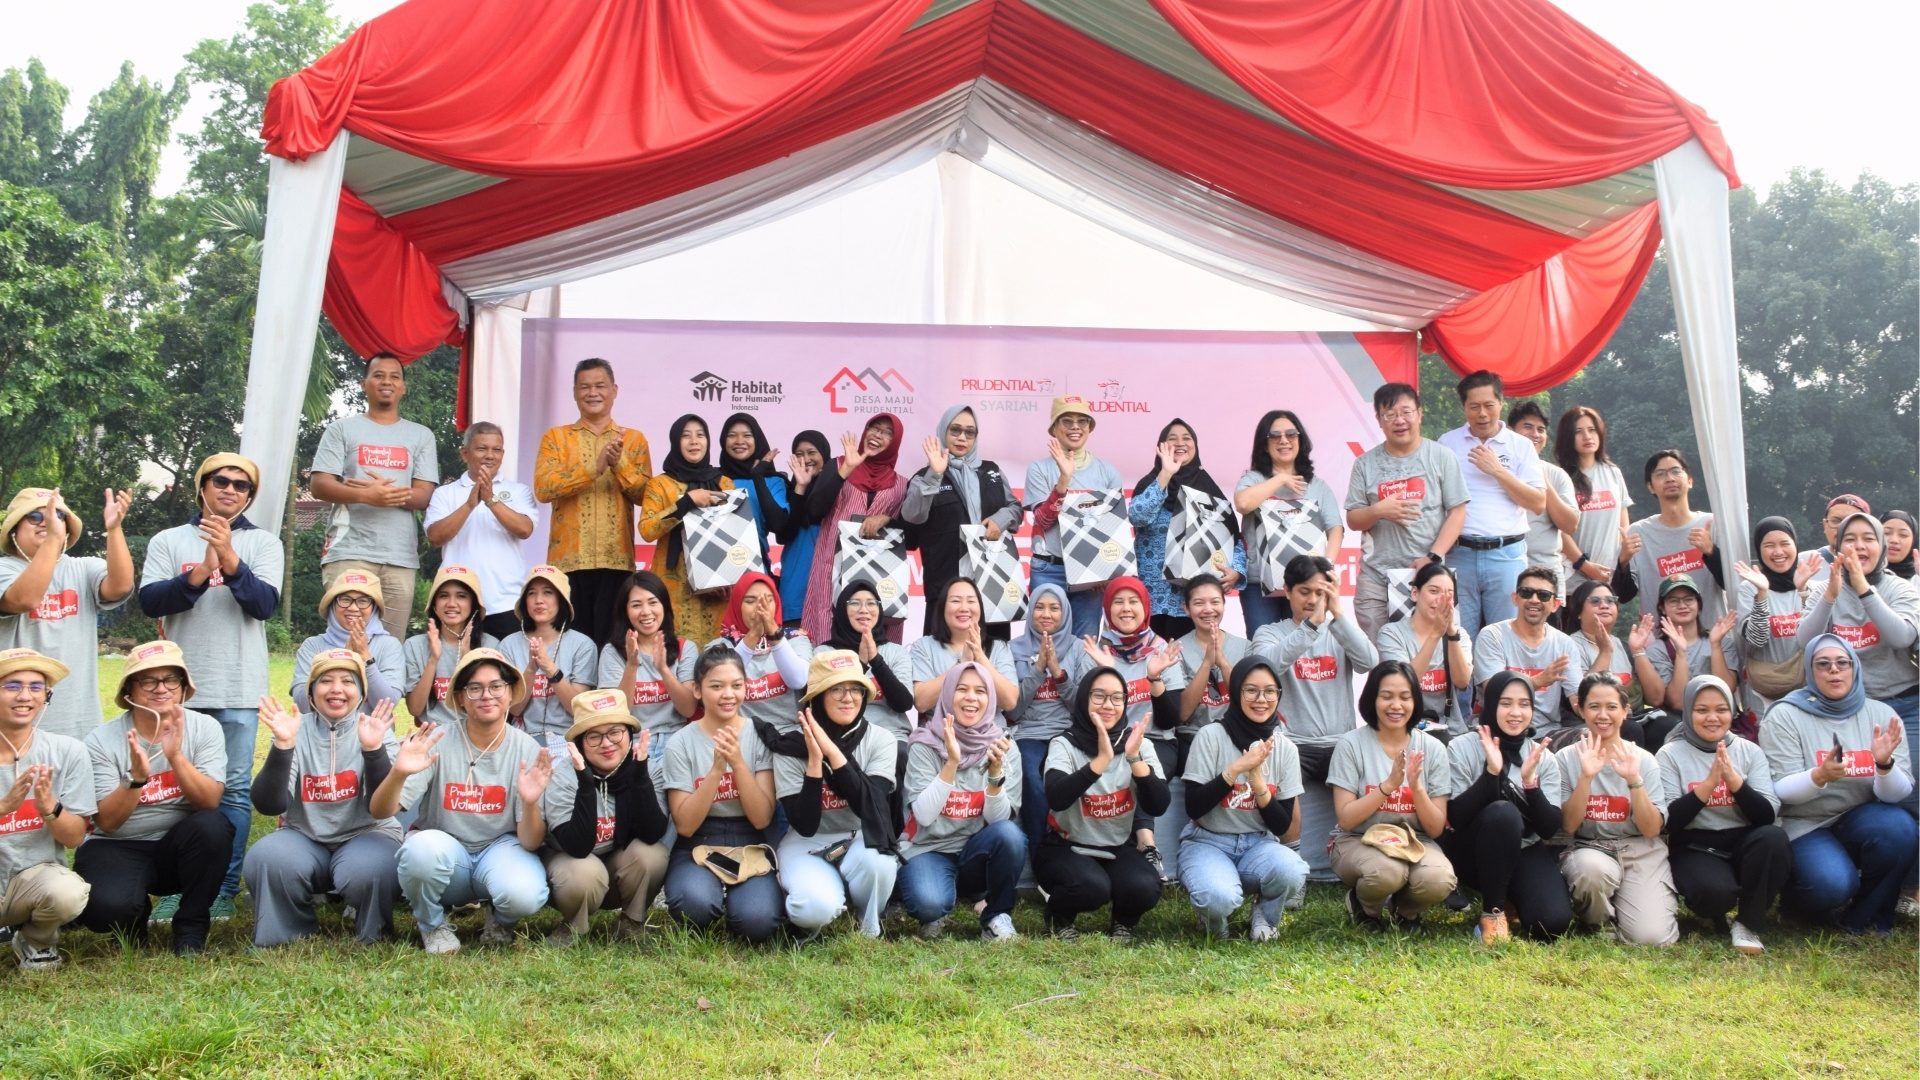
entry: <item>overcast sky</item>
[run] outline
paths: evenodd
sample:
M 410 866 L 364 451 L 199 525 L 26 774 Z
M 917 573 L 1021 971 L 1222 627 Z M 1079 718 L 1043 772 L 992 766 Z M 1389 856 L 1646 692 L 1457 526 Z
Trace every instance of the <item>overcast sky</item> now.
M 1703 108 L 1723 125 L 1743 180 L 1761 190 L 1796 166 L 1818 167 L 1849 183 L 1863 169 L 1899 183 L 1920 182 L 1920 109 L 1916 109 L 1914 42 L 1920 39 L 1920 4 L 1909 0 L 1750 0 L 1562 0 L 1560 5 Z M 110 82 L 122 61 L 131 60 L 139 73 L 165 83 L 183 66 L 183 55 L 202 37 L 229 37 L 241 27 L 247 0 L 79 0 L 57 3 L 19 1 L 7 15 L 9 33 L 0 42 L 0 67 L 20 66 L 36 54 L 73 93 L 71 122 L 80 119 L 88 97 Z M 395 5 L 392 0 L 333 0 L 335 12 L 358 23 Z M 185 159 L 176 146 L 163 175 L 162 190 L 172 190 L 184 177 Z M 206 104 L 198 100 L 180 126 L 195 129 Z

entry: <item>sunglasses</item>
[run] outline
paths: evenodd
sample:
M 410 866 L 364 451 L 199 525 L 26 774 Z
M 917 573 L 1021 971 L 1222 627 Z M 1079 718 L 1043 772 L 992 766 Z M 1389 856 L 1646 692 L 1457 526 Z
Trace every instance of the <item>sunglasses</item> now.
M 977 436 L 978 432 L 977 427 L 973 427 L 954 424 L 948 427 L 947 432 L 949 436 L 971 440 Z
M 1299 430 L 1272 430 L 1267 433 L 1267 439 L 1285 442 L 1290 442 L 1297 441 L 1300 435 Z
M 1552 590 L 1530 587 L 1521 587 L 1516 589 L 1515 594 L 1522 600 L 1549 601 L 1556 598 L 1556 593 Z
M 251 480 L 231 478 L 219 475 L 207 477 L 207 483 L 219 490 L 231 490 L 242 495 L 250 494 L 255 488 Z
M 34 510 L 26 514 L 24 518 L 25 522 L 35 525 L 39 525 L 44 524 L 47 519 L 44 511 L 38 510 Z

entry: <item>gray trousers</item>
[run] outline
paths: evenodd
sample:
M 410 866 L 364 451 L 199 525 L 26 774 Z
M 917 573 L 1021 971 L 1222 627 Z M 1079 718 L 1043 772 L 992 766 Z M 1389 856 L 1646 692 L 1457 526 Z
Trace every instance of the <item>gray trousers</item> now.
M 285 944 L 314 934 L 318 928 L 313 901 L 315 894 L 338 893 L 344 904 L 355 908 L 355 939 L 364 944 L 373 944 L 389 931 L 399 886 L 396 869 L 399 840 L 383 833 L 367 832 L 335 845 L 324 845 L 291 828 L 281 828 L 253 845 L 246 855 L 243 871 L 255 908 L 254 945 L 263 948 Z

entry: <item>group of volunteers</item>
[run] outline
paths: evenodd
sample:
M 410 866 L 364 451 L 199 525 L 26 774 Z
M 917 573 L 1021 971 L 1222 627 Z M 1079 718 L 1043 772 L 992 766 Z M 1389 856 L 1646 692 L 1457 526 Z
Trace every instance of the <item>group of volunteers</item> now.
M 1038 894 L 1050 934 L 1131 940 L 1170 886 L 1180 886 L 1206 935 L 1274 940 L 1311 881 L 1339 882 L 1356 926 L 1412 931 L 1436 905 L 1480 909 L 1472 931 L 1484 943 L 1603 929 L 1634 945 L 1676 942 L 1680 901 L 1745 954 L 1760 953 L 1775 907 L 1805 923 L 1881 935 L 1914 909 L 1917 637 L 1913 515 L 1837 494 L 1813 538 L 1782 517 L 1755 524 L 1752 563 L 1723 560 L 1713 517 L 1691 509 L 1692 467 L 1679 449 L 1653 454 L 1637 487 L 1610 458 L 1601 414 L 1575 406 L 1555 422 L 1481 371 L 1457 384 L 1466 425 L 1429 442 L 1416 388 L 1392 382 L 1373 395 L 1383 441 L 1355 461 L 1342 500 L 1316 468 L 1306 423 L 1285 408 L 1264 415 L 1230 495 L 1202 465 L 1197 429 L 1171 420 L 1137 483 L 1095 452 L 1096 413 L 1077 395 L 1054 398 L 1042 456 L 1021 486 L 979 451 L 984 411 L 956 404 L 920 444 L 926 466 L 902 473 L 903 423 L 883 412 L 837 440 L 805 430 L 780 458 L 753 415 L 675 420 L 662 455 L 613 416 L 620 389 L 606 360 L 582 360 L 572 374 L 579 420 L 543 434 L 530 486 L 501 479 L 503 433 L 485 421 L 464 430 L 461 476 L 440 484 L 433 434 L 399 415 L 405 368 L 379 356 L 365 366 L 366 411 L 326 428 L 311 468 L 311 492 L 334 507 L 322 561 L 324 631 L 299 644 L 291 686 L 269 686 L 266 623 L 282 603 L 283 544 L 245 516 L 263 478 L 248 458 L 215 453 L 194 474 L 197 512 L 149 540 L 137 578 L 122 524 L 132 495 L 109 490 L 100 505 L 104 558 L 69 554 L 87 525 L 55 489 L 19 491 L 0 522 L 0 916 L 22 970 L 57 968 L 63 927 L 146 941 L 149 923 L 170 921 L 173 950 L 194 953 L 246 886 L 260 949 L 318 934 L 318 907 L 335 904 L 360 943 L 390 937 L 402 896 L 427 952 L 460 950 L 453 914 L 478 905 L 481 944 L 512 941 L 518 922 L 554 907 L 553 945 L 581 940 L 605 909 L 616 941 L 642 938 L 657 896 L 673 919 L 755 941 L 817 935 L 845 914 L 857 933 L 878 938 L 894 909 L 937 938 L 959 914 L 990 940 L 1012 939 L 1018 897 Z M 690 571 L 689 521 L 744 491 L 764 566 L 715 589 Z M 842 537 L 881 538 L 891 526 L 920 554 L 926 621 L 910 635 L 884 584 L 839 572 Z M 1071 557 L 1081 493 L 1122 497 L 1137 569 L 1092 582 Z M 974 549 L 1031 528 L 1024 611 L 1013 621 L 967 571 Z M 95 616 L 134 599 L 164 635 L 128 653 L 102 723 Z M 1171 571 L 1210 507 L 1228 538 L 1197 574 Z M 1335 566 L 1354 533 L 1362 553 L 1350 605 Z M 421 525 L 440 565 L 416 614 Z M 529 568 L 520 553 L 544 514 L 549 557 Z M 256 812 L 278 827 L 249 847 Z M 1246 637 L 1225 627 L 1236 594 Z M 654 557 L 635 568 L 635 529 Z

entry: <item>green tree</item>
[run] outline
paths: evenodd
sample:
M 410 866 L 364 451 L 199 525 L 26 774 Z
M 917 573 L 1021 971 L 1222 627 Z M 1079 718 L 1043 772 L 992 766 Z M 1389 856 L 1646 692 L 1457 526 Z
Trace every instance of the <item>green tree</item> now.
M 40 60 L 31 58 L 24 73 L 13 67 L 0 74 L 0 181 L 22 186 L 40 186 L 54 169 L 64 138 L 64 111 L 68 101 L 67 88 L 50 78 Z
M 267 177 L 266 160 L 258 137 L 268 92 L 274 82 L 307 66 L 341 40 L 348 28 L 332 15 L 325 0 L 279 0 L 273 3 L 255 3 L 248 8 L 243 29 L 225 40 L 203 39 L 187 55 L 189 76 L 212 93 L 215 106 L 198 132 L 183 134 L 182 141 L 194 158 L 189 173 L 189 190 L 199 197 L 247 196 L 264 206 Z

